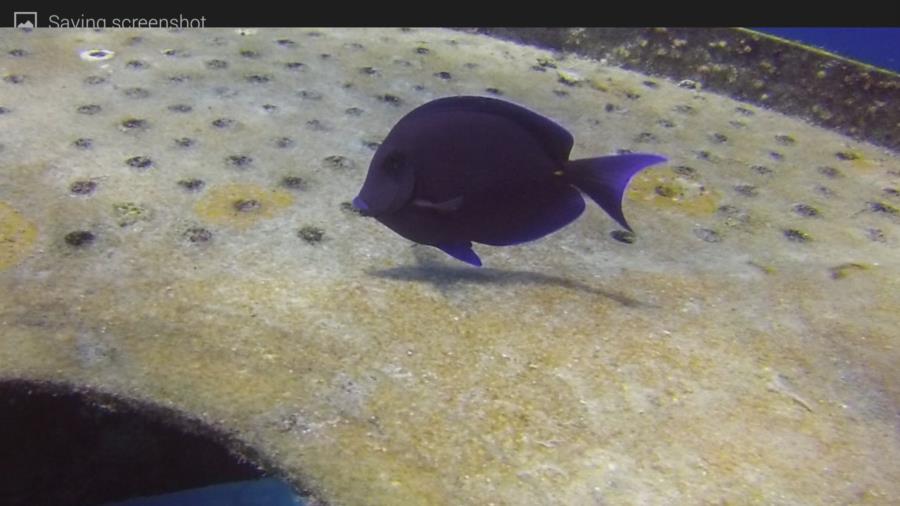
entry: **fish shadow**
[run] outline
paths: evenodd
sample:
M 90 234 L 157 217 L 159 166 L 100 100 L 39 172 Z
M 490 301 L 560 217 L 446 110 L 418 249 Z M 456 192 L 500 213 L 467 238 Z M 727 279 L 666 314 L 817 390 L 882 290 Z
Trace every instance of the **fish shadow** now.
M 623 294 L 592 286 L 582 282 L 558 276 L 528 271 L 499 269 L 487 267 L 478 268 L 446 265 L 429 258 L 416 254 L 418 265 L 403 266 L 377 270 L 367 270 L 365 274 L 385 279 L 429 283 L 443 292 L 450 290 L 459 285 L 476 284 L 505 286 L 514 285 L 550 285 L 580 291 L 607 298 L 627 307 L 644 307 L 649 305 Z

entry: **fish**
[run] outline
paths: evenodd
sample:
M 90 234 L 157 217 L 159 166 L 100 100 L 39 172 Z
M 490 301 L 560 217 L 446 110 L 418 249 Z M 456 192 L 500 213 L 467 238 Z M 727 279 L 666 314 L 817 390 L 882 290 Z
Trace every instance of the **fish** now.
M 430 101 L 412 110 L 397 122 L 373 155 L 365 180 L 352 205 L 363 216 L 371 217 L 406 239 L 440 249 L 455 259 L 480 268 L 482 261 L 473 249 L 472 242 L 493 246 L 509 246 L 537 240 L 566 226 L 580 216 L 585 208 L 584 193 L 625 229 L 632 231 L 623 214 L 622 203 L 625 190 L 633 177 L 647 167 L 666 161 L 664 156 L 646 153 L 633 153 L 568 160 L 574 141 L 572 134 L 553 120 L 518 104 L 495 98 L 475 96 L 452 96 Z

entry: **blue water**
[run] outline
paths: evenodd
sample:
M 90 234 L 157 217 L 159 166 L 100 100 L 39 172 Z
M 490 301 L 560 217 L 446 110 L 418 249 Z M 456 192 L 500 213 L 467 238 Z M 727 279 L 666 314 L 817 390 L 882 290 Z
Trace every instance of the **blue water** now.
M 852 59 L 900 73 L 900 28 L 776 28 L 752 28 L 752 29 L 819 48 Z
M 306 502 L 300 497 L 296 495 L 288 484 L 277 479 L 268 478 L 257 480 L 228 483 L 151 497 L 132 499 L 122 502 L 104 505 L 107 506 L 305 506 Z

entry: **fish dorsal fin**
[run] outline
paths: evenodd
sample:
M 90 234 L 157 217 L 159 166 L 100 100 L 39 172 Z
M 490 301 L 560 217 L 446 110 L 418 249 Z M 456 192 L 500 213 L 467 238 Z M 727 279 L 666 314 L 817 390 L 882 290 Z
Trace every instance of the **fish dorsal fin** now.
M 541 144 L 552 158 L 563 162 L 567 161 L 574 142 L 573 136 L 564 128 L 550 119 L 528 109 L 513 103 L 488 97 L 468 96 L 459 96 L 438 99 L 423 105 L 409 113 L 404 119 L 428 112 L 449 111 L 469 111 L 497 115 L 512 121 L 527 131 Z

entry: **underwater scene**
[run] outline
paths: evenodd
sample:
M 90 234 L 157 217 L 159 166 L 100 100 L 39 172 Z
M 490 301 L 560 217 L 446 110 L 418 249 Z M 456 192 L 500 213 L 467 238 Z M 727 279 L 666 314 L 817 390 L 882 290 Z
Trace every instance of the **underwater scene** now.
M 0 505 L 124 506 L 223 505 L 673 505 L 677 504 L 890 505 L 900 500 L 900 75 L 755 31 L 735 29 L 648 29 L 224 28 L 184 30 L 7 28 L 0 38 Z

